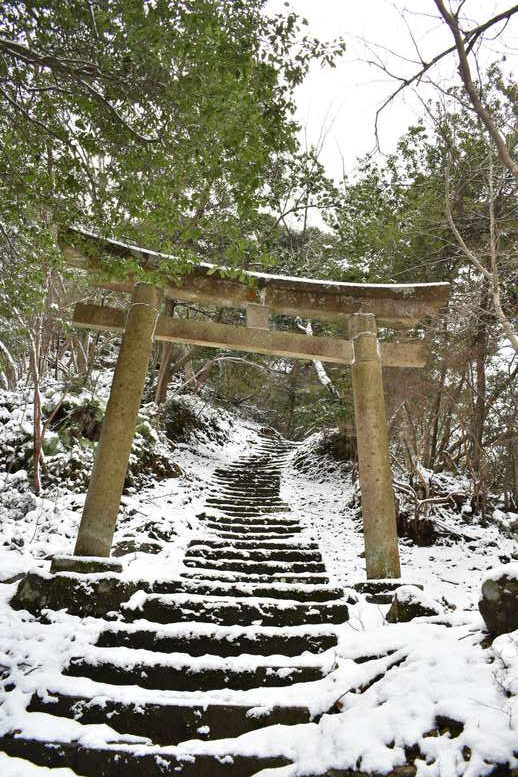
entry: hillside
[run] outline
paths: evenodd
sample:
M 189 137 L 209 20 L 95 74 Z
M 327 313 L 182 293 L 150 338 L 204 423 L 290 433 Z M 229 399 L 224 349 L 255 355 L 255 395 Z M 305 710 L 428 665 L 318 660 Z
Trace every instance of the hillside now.
M 517 572 L 515 541 L 494 523 L 485 527 L 463 510 L 448 511 L 448 533 L 428 547 L 417 547 L 410 539 L 401 540 L 402 583 L 423 586 L 406 590 L 432 613 L 402 624 L 385 621 L 389 603 L 369 603 L 370 595 L 353 587 L 364 580 L 360 511 L 349 466 L 322 453 L 318 434 L 301 443 L 286 443 L 274 433 L 271 445 L 281 450 L 280 497 L 303 527 L 296 543 L 318 541 L 332 586 L 344 588 L 349 610 L 348 622 L 324 627 L 338 635 L 338 646 L 320 654 L 328 673 L 320 680 L 277 688 L 206 691 L 204 700 L 212 703 L 237 702 L 253 705 L 259 717 L 279 703 L 307 704 L 314 722 L 270 726 L 243 734 L 236 739 L 207 741 L 201 728 L 200 739 L 178 744 L 178 752 L 214 753 L 235 758 L 284 756 L 293 764 L 261 771 L 261 777 L 305 775 L 384 774 L 406 764 L 414 764 L 419 775 L 443 777 L 511 774 L 518 766 L 518 642 L 515 632 L 490 641 L 477 607 L 482 578 L 488 571 L 505 562 L 505 570 Z M 0 731 L 15 729 L 36 738 L 68 737 L 96 747 L 116 739 L 130 749 L 146 747 L 145 739 L 118 734 L 107 726 L 70 721 L 68 730 L 56 729 L 48 714 L 24 712 L 34 692 L 51 694 L 67 688 L 60 673 L 72 656 L 95 657 L 94 641 L 99 629 L 99 619 L 46 610 L 43 619 L 9 606 L 21 574 L 30 570 L 48 571 L 51 556 L 72 552 L 84 495 L 58 485 L 39 497 L 29 494 L 24 472 L 1 475 L 1 523 L 3 542 L 0 554 L 1 600 L 0 646 L 4 702 L 0 708 Z M 123 499 L 113 552 L 125 563 L 121 578 L 154 581 L 190 570 L 183 564 L 185 551 L 195 538 L 212 536 L 205 526 L 206 498 L 217 471 L 254 456 L 265 439 L 259 425 L 192 397 L 182 400 L 198 423 L 168 452 L 182 473 L 144 487 L 131 487 Z M 180 692 L 121 686 L 116 690 L 117 698 L 145 704 L 183 696 Z M 70 769 L 50 770 L 1 754 L 2 772 L 9 775 L 74 774 Z M 91 681 L 71 677 L 76 693 L 93 693 Z M 254 665 L 255 656 L 239 655 L 240 666 Z M 121 667 L 129 660 L 124 648 L 116 648 Z M 144 592 L 135 592 L 129 604 L 137 609 Z M 182 692 L 193 701 L 196 692 Z M 10 426 L 4 417 L 4 437 Z M 95 692 L 107 694 L 107 685 Z

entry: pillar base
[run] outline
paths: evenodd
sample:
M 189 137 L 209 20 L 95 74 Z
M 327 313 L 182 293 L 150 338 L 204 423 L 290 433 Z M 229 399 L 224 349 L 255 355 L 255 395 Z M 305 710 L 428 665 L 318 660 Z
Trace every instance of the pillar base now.
M 106 572 L 117 573 L 122 572 L 123 567 L 122 563 L 110 558 L 67 555 L 53 556 L 50 571 L 51 573 L 68 572 L 87 574 L 106 573 Z
M 398 588 L 404 585 L 413 585 L 423 591 L 423 585 L 399 578 L 391 578 L 389 579 L 376 579 L 363 581 L 353 584 L 352 588 L 358 592 L 366 595 L 367 602 L 378 604 L 388 604 L 392 602 L 394 591 Z

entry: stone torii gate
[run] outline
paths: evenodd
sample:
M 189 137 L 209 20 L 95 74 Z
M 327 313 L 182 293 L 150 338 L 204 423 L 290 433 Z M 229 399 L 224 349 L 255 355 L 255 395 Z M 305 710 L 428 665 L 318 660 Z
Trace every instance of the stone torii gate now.
M 245 272 L 243 281 L 221 277 L 210 264 L 199 264 L 183 278 L 181 287 L 168 282 L 160 288 L 148 282 L 113 282 L 96 285 L 132 295 L 128 312 L 119 308 L 77 303 L 72 322 L 79 327 L 122 332 L 123 336 L 75 548 L 78 572 L 87 557 L 109 557 L 153 341 L 176 342 L 351 365 L 358 453 L 367 579 L 400 578 L 400 565 L 381 367 L 423 367 L 425 363 L 425 342 L 378 342 L 377 325 L 399 330 L 410 329 L 424 319 L 435 317 L 448 300 L 449 284 L 354 284 Z M 92 256 L 137 257 L 144 267 L 153 268 L 164 255 L 105 239 L 85 231 L 72 229 L 62 239 L 64 255 L 69 265 L 89 269 L 96 268 Z M 159 314 L 163 298 L 246 310 L 246 326 L 234 326 L 205 321 L 181 319 Z M 269 328 L 270 313 L 340 322 L 349 321 L 350 340 L 273 330 Z M 79 247 L 88 242 L 88 258 Z M 60 561 L 56 558 L 52 571 L 60 571 Z M 66 561 L 66 569 L 74 568 L 73 558 Z

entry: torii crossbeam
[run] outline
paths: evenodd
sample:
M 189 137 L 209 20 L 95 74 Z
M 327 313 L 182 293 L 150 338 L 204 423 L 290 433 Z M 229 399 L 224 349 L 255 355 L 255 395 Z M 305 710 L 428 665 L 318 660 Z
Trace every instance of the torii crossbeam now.
M 75 549 L 76 556 L 109 556 L 153 340 L 185 343 L 351 365 L 354 400 L 367 573 L 369 579 L 400 577 L 400 568 L 381 367 L 422 367 L 425 363 L 424 342 L 378 343 L 377 325 L 399 330 L 413 328 L 419 321 L 435 317 L 448 300 L 448 283 L 418 284 L 354 284 L 245 272 L 241 281 L 219 276 L 214 266 L 202 262 L 184 277 L 180 286 L 168 282 L 159 287 L 147 282 L 110 282 L 96 285 L 131 294 L 130 310 L 77 303 L 73 319 L 75 326 L 124 332 Z M 96 257 L 137 258 L 142 266 L 150 269 L 167 256 L 99 237 L 82 229 L 70 229 L 62 238 L 62 247 L 68 264 L 85 269 L 95 269 Z M 159 314 L 163 298 L 246 310 L 246 326 L 233 326 L 198 320 L 187 320 Z M 270 312 L 322 320 L 349 321 L 350 340 L 311 336 L 269 329 Z M 81 248 L 88 241 L 88 258 Z

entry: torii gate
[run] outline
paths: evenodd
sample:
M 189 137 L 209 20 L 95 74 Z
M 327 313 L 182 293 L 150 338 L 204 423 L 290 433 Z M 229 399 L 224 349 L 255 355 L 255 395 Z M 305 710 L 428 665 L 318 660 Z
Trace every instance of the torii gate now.
M 355 284 L 246 272 L 243 281 L 219 277 L 213 265 L 201 263 L 183 278 L 181 287 L 167 282 L 162 288 L 146 282 L 115 282 L 100 284 L 104 288 L 132 294 L 129 310 L 77 303 L 72 322 L 79 327 L 123 332 L 122 340 L 75 548 L 75 557 L 109 557 L 153 340 L 185 343 L 352 365 L 352 372 L 367 579 L 400 578 L 400 565 L 381 367 L 423 367 L 425 363 L 424 341 L 379 343 L 376 325 L 401 330 L 413 328 L 421 319 L 435 317 L 448 299 L 449 284 Z M 138 258 L 143 266 L 152 267 L 165 255 L 101 238 L 84 230 L 70 229 L 62 240 L 64 256 L 69 264 L 87 269 L 95 266 L 95 261 L 76 248 L 87 240 L 97 254 Z M 246 310 L 246 326 L 234 326 L 203 321 L 179 319 L 159 314 L 163 298 Z M 335 321 L 349 320 L 350 340 L 305 335 L 269 329 L 269 312 Z M 52 569 L 59 571 L 59 561 Z M 74 568 L 68 559 L 67 569 Z

